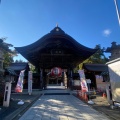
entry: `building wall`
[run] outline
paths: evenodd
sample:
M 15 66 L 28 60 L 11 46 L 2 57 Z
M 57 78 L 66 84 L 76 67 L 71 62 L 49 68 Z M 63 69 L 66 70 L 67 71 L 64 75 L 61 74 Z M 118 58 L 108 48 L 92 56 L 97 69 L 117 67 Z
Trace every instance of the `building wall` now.
M 112 93 L 112 100 L 115 101 L 120 102 L 120 58 L 117 59 L 107 63 L 108 64 L 110 79 Z
M 109 83 L 111 82 L 105 81 L 103 80 L 103 76 L 99 75 L 94 76 L 96 77 L 96 80 L 97 90 L 99 90 L 103 92 L 106 91 L 106 86 L 111 84 Z

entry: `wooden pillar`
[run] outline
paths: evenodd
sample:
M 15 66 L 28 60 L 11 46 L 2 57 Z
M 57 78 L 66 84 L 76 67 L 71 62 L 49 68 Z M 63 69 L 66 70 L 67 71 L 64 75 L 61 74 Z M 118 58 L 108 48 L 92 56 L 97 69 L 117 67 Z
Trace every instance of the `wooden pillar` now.
M 70 69 L 70 87 L 72 90 L 73 86 L 73 69 Z
M 40 69 L 40 90 L 44 89 L 43 88 L 43 71 L 44 70 Z
M 43 71 L 43 89 L 46 89 L 47 83 L 47 75 L 44 68 Z
M 49 84 L 49 75 L 47 75 L 46 78 L 47 84 L 45 85 Z
M 72 88 L 73 78 L 73 70 L 72 69 L 68 69 L 68 81 L 69 79 L 68 83 L 69 81 L 68 86 L 70 88 Z
M 70 83 L 70 78 L 69 73 L 69 69 L 67 69 L 68 78 L 67 82 L 67 86 L 69 89 Z

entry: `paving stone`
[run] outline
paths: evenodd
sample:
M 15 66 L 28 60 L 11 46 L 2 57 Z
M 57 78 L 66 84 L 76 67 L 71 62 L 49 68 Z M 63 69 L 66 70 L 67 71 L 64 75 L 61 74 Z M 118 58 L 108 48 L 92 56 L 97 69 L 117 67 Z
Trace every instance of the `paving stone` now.
M 75 97 L 71 95 L 43 95 L 26 113 L 31 115 L 31 119 L 30 116 L 26 119 L 36 120 L 40 119 L 41 120 L 109 120 L 108 118 L 95 110 L 81 101 Z M 22 120 L 23 120 L 23 118 L 21 118 L 26 116 L 26 114 L 25 114 L 19 119 Z M 51 91 L 47 91 L 45 92 L 49 92 Z M 53 90 L 51 93 L 54 92 Z M 31 112 L 28 112 L 29 111 Z

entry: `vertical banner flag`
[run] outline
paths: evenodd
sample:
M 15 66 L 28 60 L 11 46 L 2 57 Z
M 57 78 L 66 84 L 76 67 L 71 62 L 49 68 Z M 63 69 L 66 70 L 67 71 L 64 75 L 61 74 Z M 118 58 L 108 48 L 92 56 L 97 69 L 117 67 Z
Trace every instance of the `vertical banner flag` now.
M 22 92 L 23 90 L 23 82 L 24 74 L 25 70 L 22 70 L 20 73 L 17 84 L 15 90 L 15 92 Z
M 78 70 L 78 72 L 80 76 L 81 83 L 81 87 L 82 91 L 87 92 L 88 90 L 88 89 L 85 77 L 84 70 Z
M 28 74 L 28 92 L 30 96 L 32 92 L 32 71 L 29 71 Z
M 78 70 L 79 76 L 80 76 L 80 80 L 83 80 L 84 79 L 85 81 L 85 77 L 84 70 Z

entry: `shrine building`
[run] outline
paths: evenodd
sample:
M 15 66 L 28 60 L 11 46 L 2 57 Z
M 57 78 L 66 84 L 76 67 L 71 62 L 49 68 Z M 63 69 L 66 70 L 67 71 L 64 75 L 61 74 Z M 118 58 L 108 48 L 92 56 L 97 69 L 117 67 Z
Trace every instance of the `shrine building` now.
M 69 35 L 64 32 L 60 27 L 56 26 L 55 28 L 35 42 L 29 45 L 22 47 L 15 47 L 16 50 L 25 58 L 32 64 L 36 67 L 38 72 L 36 74 L 38 75 L 36 75 L 38 79 L 36 80 L 34 80 L 34 75 L 33 78 L 33 84 L 37 84 L 39 89 L 40 87 L 41 89 L 45 88 L 48 85 L 53 85 L 51 84 L 60 85 L 62 82 L 63 84 L 63 85 L 70 88 L 72 86 L 73 82 L 73 69 L 79 64 L 92 55 L 98 50 L 96 49 L 89 48 L 79 43 L 73 38 Z

